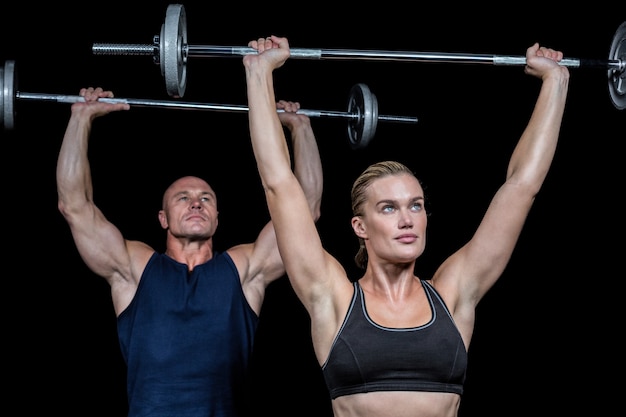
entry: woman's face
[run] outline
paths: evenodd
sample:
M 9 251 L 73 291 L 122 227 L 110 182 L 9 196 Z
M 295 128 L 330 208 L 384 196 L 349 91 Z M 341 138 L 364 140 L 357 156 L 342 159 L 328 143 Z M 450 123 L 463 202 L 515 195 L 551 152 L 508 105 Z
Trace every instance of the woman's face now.
M 367 199 L 362 210 L 363 216 L 355 216 L 352 220 L 353 229 L 358 236 L 365 240 L 369 259 L 373 260 L 377 259 L 394 263 L 412 262 L 423 253 L 426 241 L 427 214 L 424 204 L 424 192 L 419 182 L 414 176 L 407 174 L 402 174 L 383 177 L 372 182 L 366 191 Z

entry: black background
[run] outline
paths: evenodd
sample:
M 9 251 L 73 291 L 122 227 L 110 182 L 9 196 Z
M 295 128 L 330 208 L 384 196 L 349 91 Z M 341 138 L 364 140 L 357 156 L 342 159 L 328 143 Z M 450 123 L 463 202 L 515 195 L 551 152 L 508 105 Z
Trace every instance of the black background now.
M 620 291 L 624 275 L 619 259 L 623 256 L 623 154 L 626 114 L 611 103 L 606 69 L 574 68 L 558 152 L 507 270 L 479 305 L 461 416 L 500 416 L 514 413 L 556 415 L 592 408 L 598 415 L 612 409 L 623 368 L 618 351 L 623 325 Z M 451 63 L 341 61 L 292 59 L 275 73 L 277 97 L 301 102 L 304 109 L 346 111 L 351 85 L 364 82 L 376 96 L 380 115 L 418 116 L 418 124 L 379 123 L 375 137 L 366 149 L 354 150 L 348 144 L 345 121 L 317 117 L 313 122 L 324 166 L 325 184 L 320 231 L 325 246 L 357 276 L 352 260 L 357 244 L 350 228 L 350 183 L 370 162 L 394 158 L 410 165 L 426 185 L 431 210 L 427 250 L 417 265 L 417 274 L 426 279 L 443 259 L 470 238 L 495 190 L 504 179 L 508 158 L 531 113 L 541 83 L 518 67 Z M 108 285 L 85 267 L 74 246 L 68 228 L 56 208 L 55 161 L 69 115 L 69 104 L 16 101 L 15 129 L 1 132 L 4 147 L 5 305 L 5 407 L 19 413 L 125 416 L 125 370 L 118 347 Z M 288 37 L 293 48 L 398 50 L 522 56 L 534 41 L 564 51 L 566 57 L 607 59 L 616 30 L 626 16 L 625 7 L 596 3 L 557 14 L 520 4 L 495 9 L 485 6 L 425 5 L 303 2 L 245 4 L 189 1 L 185 3 L 189 45 L 245 46 L 250 39 L 271 34 Z M 156 218 L 163 190 L 177 175 L 194 174 L 206 178 L 219 194 L 220 226 L 215 239 L 217 250 L 252 239 L 269 218 L 250 146 L 246 114 L 135 108 L 95 121 L 90 148 L 96 202 L 127 238 L 143 240 L 161 251 L 165 238 Z M 82 86 L 102 86 L 120 97 L 168 100 L 164 79 L 151 57 L 93 56 L 92 43 L 150 44 L 163 24 L 168 1 L 71 3 L 12 2 L 3 7 L 0 34 L 2 60 L 16 60 L 17 91 L 76 95 Z M 310 345 L 308 319 L 285 277 L 270 286 L 264 306 L 253 367 L 255 411 L 262 416 L 330 416 L 330 403 Z M 183 101 L 246 105 L 242 57 L 219 58 L 196 57 L 186 63 L 188 82 Z

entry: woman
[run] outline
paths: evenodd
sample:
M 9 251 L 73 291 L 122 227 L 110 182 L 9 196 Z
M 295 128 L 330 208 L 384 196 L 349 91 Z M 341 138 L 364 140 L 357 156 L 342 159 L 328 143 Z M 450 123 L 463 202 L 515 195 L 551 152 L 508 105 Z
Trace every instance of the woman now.
M 360 242 L 357 264 L 364 268 L 364 274 L 356 281 L 349 279 L 343 266 L 323 248 L 305 197 L 290 167 L 289 153 L 275 109 L 273 70 L 282 66 L 290 55 L 287 38 L 273 36 L 248 43 L 259 53 L 243 56 L 246 73 L 251 137 L 254 151 L 281 253 L 291 284 L 310 316 L 313 346 L 331 396 L 334 415 L 338 417 L 389 416 L 453 417 L 458 414 L 467 364 L 467 354 L 474 327 L 476 306 L 501 275 L 509 261 L 532 204 L 544 181 L 554 156 L 568 91 L 569 70 L 558 64 L 563 53 L 535 44 L 527 49 L 525 72 L 543 81 L 533 113 L 510 159 L 505 182 L 497 191 L 473 237 L 443 262 L 429 280 L 415 276 L 415 263 L 425 250 L 427 220 L 423 190 L 418 180 L 408 168 L 396 162 L 386 161 L 369 166 L 355 182 L 352 189 L 353 229 Z

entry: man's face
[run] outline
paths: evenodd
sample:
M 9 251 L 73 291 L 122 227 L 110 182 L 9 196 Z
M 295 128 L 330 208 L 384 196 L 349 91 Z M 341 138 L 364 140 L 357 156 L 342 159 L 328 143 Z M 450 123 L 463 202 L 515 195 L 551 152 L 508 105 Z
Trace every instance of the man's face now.
M 176 237 L 184 237 L 194 239 L 207 239 L 212 237 L 216 230 L 218 222 L 217 202 L 215 193 L 206 181 L 196 177 L 184 177 L 174 182 L 165 192 L 163 200 L 163 207 L 159 214 L 159 219 L 163 228 L 168 229 L 170 233 Z

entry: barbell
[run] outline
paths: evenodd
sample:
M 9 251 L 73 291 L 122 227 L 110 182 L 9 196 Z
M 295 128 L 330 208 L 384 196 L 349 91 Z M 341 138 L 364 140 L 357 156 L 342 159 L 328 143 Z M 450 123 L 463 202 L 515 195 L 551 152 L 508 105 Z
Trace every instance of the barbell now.
M 187 40 L 187 21 L 184 6 L 180 4 L 171 4 L 167 7 L 166 16 L 159 35 L 154 36 L 152 44 L 116 44 L 94 43 L 91 52 L 96 55 L 152 55 L 154 63 L 160 65 L 161 73 L 165 80 L 167 93 L 173 97 L 182 97 L 185 92 L 187 80 L 186 71 L 187 60 L 191 57 L 231 57 L 257 53 L 255 49 L 248 47 L 205 45 L 188 45 Z M 522 66 L 526 64 L 526 56 L 516 56 L 477 54 L 437 53 L 398 51 L 290 48 L 290 58 L 315 59 L 401 61 L 434 62 L 443 63 L 466 63 L 491 64 L 499 66 Z M 626 108 L 626 20 L 618 28 L 611 43 L 608 60 L 600 60 L 565 58 L 560 61 L 561 65 L 574 68 L 582 67 L 607 69 L 609 92 L 614 106 L 621 110 Z
M 406 123 L 417 123 L 417 117 L 381 115 L 378 114 L 378 102 L 376 97 L 364 83 L 354 84 L 350 91 L 347 112 L 301 109 L 296 112 L 311 117 L 322 117 L 346 119 L 349 123 L 347 131 L 351 147 L 355 149 L 366 147 L 375 135 L 378 121 Z M 4 68 L 0 68 L 0 89 L 3 93 L 0 97 L 0 112 L 2 116 L 2 123 L 6 131 L 14 128 L 16 112 L 15 100 L 48 101 L 63 103 L 73 103 L 85 100 L 82 96 L 23 92 L 17 90 L 17 80 L 14 60 L 5 61 Z M 169 109 L 180 109 L 228 112 L 248 112 L 248 107 L 241 105 L 229 105 L 193 102 L 123 98 L 101 98 L 100 101 L 112 103 L 126 103 L 132 106 L 143 107 L 155 107 Z

